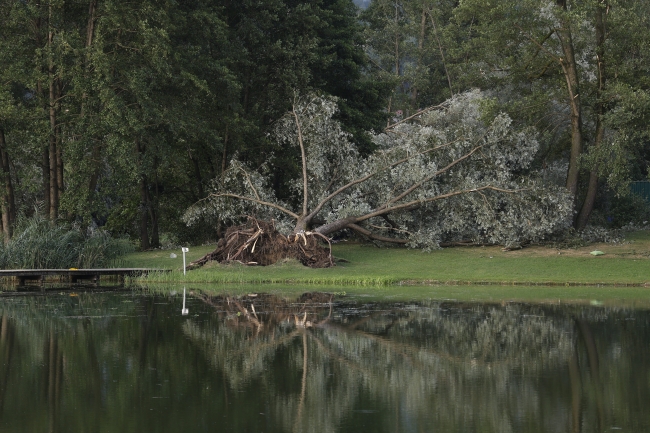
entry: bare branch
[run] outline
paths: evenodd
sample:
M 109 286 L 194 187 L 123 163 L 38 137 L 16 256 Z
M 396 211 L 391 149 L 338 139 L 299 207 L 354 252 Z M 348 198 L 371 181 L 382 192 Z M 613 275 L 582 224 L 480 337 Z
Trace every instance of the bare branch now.
M 452 98 L 454 95 L 451 79 L 447 67 L 445 59 L 444 52 L 441 42 L 439 38 L 436 24 L 433 16 L 431 10 L 427 10 L 427 14 L 428 14 L 434 30 L 434 35 L 437 41 L 443 65 L 447 78 L 450 91 Z
M 405 233 L 408 234 L 412 234 L 408 230 L 400 229 L 396 227 L 376 226 L 378 225 L 369 224 L 372 228 L 380 230 L 391 230 L 397 232 Z M 387 216 L 386 215 L 382 215 L 382 217 L 387 218 Z
M 265 206 L 269 207 L 274 208 L 288 215 L 297 220 L 299 219 L 299 215 L 294 213 L 280 205 L 262 200 L 230 193 L 220 193 L 218 194 L 211 194 L 208 196 L 213 198 L 228 197 L 235 198 L 237 199 L 256 203 Z
M 301 152 L 302 167 L 303 181 L 303 207 L 302 216 L 307 216 L 308 194 L 307 171 L 307 165 L 305 149 L 302 133 L 301 126 L 295 107 L 295 100 L 292 109 L 292 113 L 296 124 L 298 137 L 298 141 L 300 146 Z
M 490 185 L 487 185 L 482 187 L 456 191 L 421 200 L 415 200 L 391 207 L 387 207 L 379 209 L 365 215 L 361 216 L 355 218 L 355 222 L 360 222 L 375 217 L 384 215 L 399 210 L 409 209 L 414 209 L 421 206 L 422 204 L 436 201 L 460 195 L 487 190 L 490 190 L 507 193 L 511 194 L 527 190 L 526 188 L 513 190 L 501 188 Z
M 239 165 L 239 170 L 243 173 L 247 180 L 251 188 L 257 199 L 257 200 L 261 200 L 261 199 L 256 189 L 253 184 L 251 179 L 247 171 L 245 170 L 240 166 Z
M 562 59 L 554 54 L 541 44 L 546 41 L 554 32 L 550 32 L 549 36 L 545 37 L 541 43 L 536 40 L 525 31 L 522 27 L 517 24 L 514 25 L 521 31 L 524 36 L 536 45 L 537 45 L 539 49 L 543 51 L 557 62 L 562 63 Z
M 366 229 L 356 224 L 349 224 L 348 227 L 349 228 L 360 233 L 369 238 L 377 241 L 393 243 L 404 244 L 408 243 L 408 240 L 403 239 L 393 238 L 377 235 Z
M 398 125 L 408 121 L 429 111 L 436 109 L 442 108 L 446 106 L 446 103 L 445 103 L 435 106 L 431 106 L 427 108 L 421 110 L 412 115 L 397 122 L 393 124 L 388 125 L 385 129 L 385 131 L 392 129 Z
M 532 57 L 527 63 L 524 67 L 524 69 L 528 69 L 529 66 L 532 62 L 537 57 L 541 50 L 540 46 L 543 46 L 546 41 L 554 34 L 555 30 L 553 29 L 549 29 L 549 33 L 539 42 L 538 48 L 534 55 Z

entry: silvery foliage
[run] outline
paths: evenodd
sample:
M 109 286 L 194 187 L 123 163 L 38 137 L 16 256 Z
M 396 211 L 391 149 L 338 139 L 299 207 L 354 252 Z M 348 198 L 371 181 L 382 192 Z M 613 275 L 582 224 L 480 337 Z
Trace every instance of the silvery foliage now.
M 408 227 L 411 246 L 429 248 L 441 242 L 467 239 L 479 242 L 512 244 L 528 241 L 537 241 L 569 224 L 572 210 L 571 201 L 562 188 L 544 186 L 539 180 L 517 174 L 527 170 L 534 157 L 538 147 L 535 131 L 513 129 L 511 118 L 502 113 L 486 124 L 480 111 L 481 91 L 472 91 L 448 100 L 443 109 L 432 111 L 423 117 L 420 122 L 400 125 L 392 133 L 380 134 L 375 137 L 379 150 L 371 160 L 386 152 L 418 153 L 436 146 L 444 146 L 440 150 L 412 159 L 406 164 L 366 184 L 367 191 L 378 191 L 376 204 L 386 203 L 393 191 L 404 189 L 404 182 L 413 182 L 426 176 L 433 171 L 445 167 L 478 148 L 474 154 L 425 184 L 414 194 L 421 201 L 437 196 L 489 186 L 518 192 L 509 193 L 487 190 L 456 195 L 447 199 L 425 203 L 417 210 L 396 215 L 393 220 L 403 227 Z
M 268 183 L 269 171 L 268 165 L 265 164 L 257 170 L 252 169 L 235 157 L 229 162 L 229 168 L 220 176 L 211 181 L 211 195 L 205 199 L 196 203 L 187 210 L 183 217 L 184 222 L 189 225 L 206 222 L 215 224 L 219 219 L 227 224 L 239 224 L 248 216 L 253 216 L 260 219 L 276 222 L 276 227 L 283 232 L 290 232 L 294 222 L 277 209 L 259 202 L 273 203 L 283 207 L 287 207 L 285 203 L 277 199 L 272 189 Z M 225 193 L 243 197 L 247 197 L 258 201 L 252 201 L 244 200 L 230 196 L 218 196 Z
M 300 123 L 306 154 L 309 196 L 308 214 L 340 187 L 367 176 L 371 177 L 349 187 L 326 202 L 315 219 L 331 223 L 347 217 L 358 217 L 358 223 L 378 235 L 408 240 L 410 247 L 433 249 L 443 242 L 462 240 L 490 243 L 509 244 L 541 240 L 550 234 L 569 226 L 572 211 L 571 200 L 562 188 L 549 185 L 531 176 L 522 175 L 532 162 L 538 147 L 534 130 L 514 128 L 509 117 L 503 113 L 486 122 L 480 108 L 483 96 L 480 91 L 472 91 L 452 98 L 439 107 L 424 114 L 415 121 L 402 123 L 374 136 L 376 151 L 367 157 L 361 157 L 347 134 L 333 118 L 337 111 L 335 98 L 310 96 L 297 101 L 294 108 Z M 226 220 L 249 214 L 289 222 L 288 214 L 260 203 L 271 202 L 287 207 L 275 199 L 264 172 L 252 170 L 234 159 L 225 177 L 214 182 L 212 199 L 195 206 L 186 213 L 186 221 L 190 222 L 201 214 L 210 213 Z M 277 122 L 274 134 L 281 144 L 295 147 L 299 155 L 298 130 L 293 112 Z M 294 193 L 303 200 L 303 180 L 300 176 L 292 185 Z M 366 217 L 377 209 L 389 209 L 385 216 Z M 239 200 L 219 195 L 227 192 L 247 199 Z M 301 214 L 300 209 L 291 209 L 295 216 Z

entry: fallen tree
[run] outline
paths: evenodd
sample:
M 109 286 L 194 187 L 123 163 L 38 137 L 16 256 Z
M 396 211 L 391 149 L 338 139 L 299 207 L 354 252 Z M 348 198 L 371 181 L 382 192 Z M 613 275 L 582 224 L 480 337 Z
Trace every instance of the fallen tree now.
M 323 248 L 319 239 L 329 243 L 328 238 L 318 234 L 306 232 L 285 236 L 278 231 L 273 224 L 250 217 L 244 225 L 228 227 L 224 237 L 218 242 L 216 249 L 188 265 L 188 269 L 193 269 L 201 266 L 210 261 L 216 261 L 221 263 L 236 262 L 248 265 L 269 265 L 283 259 L 290 258 L 296 259 L 306 266 L 317 268 L 329 267 L 334 265 L 330 249 Z
M 292 185 L 292 191 L 299 200 L 288 202 L 277 199 L 269 183 L 269 164 L 255 170 L 234 158 L 222 177 L 214 180 L 209 197 L 193 206 L 185 213 L 185 221 L 190 224 L 200 219 L 211 218 L 237 223 L 244 214 L 270 221 L 290 239 L 328 237 L 341 230 L 350 230 L 372 241 L 400 244 L 427 249 L 436 248 L 442 243 L 466 241 L 512 245 L 539 240 L 570 225 L 572 202 L 562 188 L 544 185 L 529 168 L 538 148 L 535 131 L 516 128 L 504 113 L 490 116 L 482 108 L 485 97 L 478 90 L 457 96 L 374 135 L 376 150 L 368 156 L 362 157 L 334 117 L 337 110 L 336 99 L 312 96 L 296 99 L 290 112 L 276 124 L 274 134 L 280 145 L 296 147 L 301 175 Z M 280 242 L 276 236 L 271 242 Z

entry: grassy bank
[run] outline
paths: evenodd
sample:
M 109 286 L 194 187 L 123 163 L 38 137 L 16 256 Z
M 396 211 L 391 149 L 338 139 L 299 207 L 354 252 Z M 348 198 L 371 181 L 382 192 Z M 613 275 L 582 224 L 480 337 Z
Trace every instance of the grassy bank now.
M 282 298 L 295 301 L 298 297 L 309 291 L 320 291 L 330 293 L 334 299 L 344 299 L 359 300 L 363 302 L 381 301 L 402 302 L 413 302 L 434 300 L 438 301 L 494 303 L 499 304 L 514 302 L 553 304 L 563 304 L 650 309 L 650 293 L 646 287 L 607 287 L 581 286 L 568 288 L 557 286 L 500 286 L 494 285 L 476 286 L 471 285 L 453 286 L 449 285 L 421 286 L 348 286 L 344 287 L 332 286 L 308 286 L 297 284 L 203 284 L 196 283 L 182 284 L 153 284 L 140 289 L 147 293 L 170 296 L 182 296 L 183 286 L 191 299 L 197 292 L 215 295 L 242 296 L 263 292 L 273 294 Z
M 340 286 L 435 285 L 491 284 L 500 285 L 557 285 L 561 286 L 582 285 L 650 285 L 650 232 L 638 232 L 629 236 L 627 241 L 621 244 L 601 244 L 575 249 L 557 249 L 541 246 L 506 252 L 499 247 L 458 247 L 423 253 L 417 250 L 378 248 L 371 246 L 348 243 L 334 245 L 334 256 L 347 260 L 330 269 L 309 269 L 295 262 L 286 262 L 266 267 L 251 267 L 234 264 L 228 265 L 211 264 L 183 275 L 182 268 L 182 254 L 176 250 L 177 258 L 170 258 L 171 251 L 159 251 L 130 254 L 124 258 L 124 266 L 174 269 L 170 273 L 156 274 L 140 279 L 140 283 L 191 283 L 256 284 L 263 283 Z M 213 246 L 191 247 L 187 257 L 188 262 L 212 250 Z M 594 250 L 604 251 L 604 256 L 594 256 L 589 253 Z

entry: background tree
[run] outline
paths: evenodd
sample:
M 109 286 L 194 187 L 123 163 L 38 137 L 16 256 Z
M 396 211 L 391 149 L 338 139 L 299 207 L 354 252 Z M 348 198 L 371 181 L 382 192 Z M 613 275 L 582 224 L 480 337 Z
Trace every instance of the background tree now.
M 647 43 L 625 36 L 621 29 L 647 35 L 647 25 L 630 16 L 648 16 L 648 10 L 640 11 L 637 2 L 617 1 L 558 1 L 551 4 L 538 1 L 490 4 L 477 0 L 464 2 L 454 10 L 454 18 L 447 28 L 447 35 L 456 33 L 457 47 L 451 59 L 452 74 L 465 86 L 479 86 L 485 89 L 493 89 L 507 111 L 520 121 L 538 126 L 546 135 L 545 164 L 558 160 L 567 162 L 565 186 L 574 197 L 576 209 L 575 226 L 581 228 L 585 226 L 595 202 L 598 171 L 622 173 L 633 148 L 626 146 L 612 146 L 619 132 L 612 122 L 607 129 L 607 114 L 625 93 L 609 92 L 620 84 L 639 89 L 643 81 L 631 80 L 620 74 L 610 74 L 607 65 L 620 61 L 624 71 L 631 62 L 645 70 L 647 59 L 635 48 Z M 640 54 L 631 58 L 622 53 L 629 49 Z M 609 153 L 607 157 L 595 157 L 603 152 Z M 609 182 L 610 187 L 617 187 L 616 182 Z
M 366 50 L 373 63 L 373 76 L 378 80 L 388 80 L 393 86 L 393 92 L 385 105 L 387 111 L 391 112 L 393 117 L 400 111 L 406 117 L 423 108 L 440 103 L 454 94 L 445 56 L 449 47 L 442 34 L 443 26 L 449 19 L 454 7 L 453 2 L 433 0 L 421 0 L 405 2 L 378 0 L 373 2 L 359 15 L 365 26 Z
M 363 150 L 373 147 L 366 130 L 381 127 L 385 116 L 380 110 L 386 88 L 363 75 L 366 62 L 356 10 L 350 0 L 246 2 L 206 1 L 178 3 L 161 0 L 139 0 L 125 4 L 109 0 L 70 2 L 55 0 L 44 2 L 3 1 L 0 34 L 0 161 L 2 165 L 2 204 L 4 237 L 8 240 L 16 213 L 32 213 L 36 204 L 54 220 L 58 218 L 108 226 L 114 233 L 127 233 L 140 241 L 141 248 L 160 245 L 162 232 L 189 239 L 196 236 L 181 223 L 180 215 L 189 205 L 205 197 L 208 181 L 222 175 L 234 153 L 255 165 L 274 153 L 273 164 L 290 172 L 299 171 L 299 161 L 267 138 L 270 126 L 288 109 L 294 89 L 320 89 L 341 97 L 341 120 Z M 290 194 L 280 169 L 273 183 L 280 195 Z

